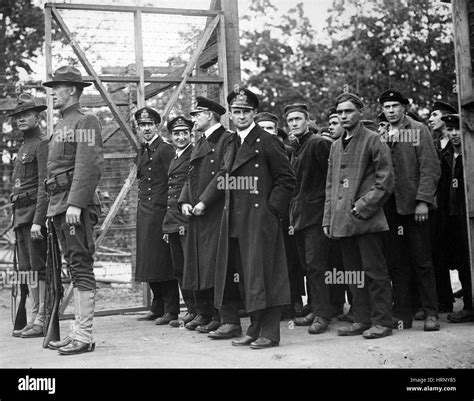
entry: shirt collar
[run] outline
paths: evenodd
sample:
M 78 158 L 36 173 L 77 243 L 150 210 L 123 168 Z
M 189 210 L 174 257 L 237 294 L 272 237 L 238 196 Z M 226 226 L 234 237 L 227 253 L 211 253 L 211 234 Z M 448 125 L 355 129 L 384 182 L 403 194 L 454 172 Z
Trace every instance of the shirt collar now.
M 180 157 L 186 150 L 187 149 L 188 149 L 190 145 L 191 147 L 191 143 L 189 143 L 185 148 L 180 150 L 176 149 L 176 159 Z
M 255 122 L 252 122 L 250 126 L 244 130 L 243 131 L 239 131 L 237 132 L 241 140 L 241 143 L 243 143 L 243 142 L 248 134 L 249 134 L 252 129 L 256 126 Z
M 151 146 L 151 144 L 158 138 L 158 134 L 155 134 L 151 140 L 150 141 L 146 141 L 143 143 L 149 145 L 147 146 Z
M 61 110 L 60 113 L 62 118 L 71 112 L 80 108 L 80 106 L 79 102 L 77 102 Z
M 216 124 L 207 129 L 204 133 L 204 135 L 206 139 L 215 131 L 221 126 L 221 123 L 216 123 Z

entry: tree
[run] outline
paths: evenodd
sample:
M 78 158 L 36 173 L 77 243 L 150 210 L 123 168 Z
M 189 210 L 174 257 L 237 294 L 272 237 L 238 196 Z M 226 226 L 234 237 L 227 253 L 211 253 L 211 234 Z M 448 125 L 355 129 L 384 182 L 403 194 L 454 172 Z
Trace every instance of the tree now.
M 2 76 L 0 78 L 7 82 L 18 81 L 19 69 L 24 69 L 27 73 L 31 73 L 30 60 L 34 58 L 38 49 L 40 49 L 44 40 L 44 21 L 43 12 L 39 7 L 33 6 L 31 0 L 0 0 L 0 69 Z M 3 84 L 3 97 L 7 96 L 6 89 Z
M 455 62 L 449 6 L 445 4 L 434 5 L 428 0 L 401 0 L 394 2 L 387 0 L 366 0 L 362 6 L 358 0 L 334 0 L 325 29 L 330 39 L 330 44 L 319 43 L 301 4 L 288 11 L 281 20 L 268 23 L 264 29 L 243 33 L 242 50 L 242 60 L 253 63 L 243 71 L 248 75 L 246 83 L 257 88 L 262 95 L 262 110 L 270 110 L 281 116 L 283 105 L 295 101 L 305 101 L 310 106 L 313 116 L 318 121 L 325 120 L 325 114 L 337 95 L 345 91 L 355 92 L 362 96 L 367 106 L 367 117 L 375 119 L 380 109 L 376 99 L 382 91 L 391 87 L 399 89 L 412 99 L 415 109 L 429 108 L 434 98 L 439 97 L 451 102 L 456 102 L 453 87 L 455 80 Z M 268 9 L 272 6 L 269 0 L 256 0 L 251 7 L 252 17 L 243 17 L 249 19 L 268 18 Z

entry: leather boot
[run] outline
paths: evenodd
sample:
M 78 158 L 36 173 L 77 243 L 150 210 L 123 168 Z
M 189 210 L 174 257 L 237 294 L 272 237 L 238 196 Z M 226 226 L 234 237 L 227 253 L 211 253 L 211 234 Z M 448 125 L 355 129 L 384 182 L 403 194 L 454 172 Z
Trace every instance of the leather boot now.
M 39 293 L 39 303 L 38 312 L 35 319 L 34 324 L 42 327 L 44 325 L 45 319 L 45 288 L 46 290 L 45 281 L 41 279 L 38 283 Z
M 95 291 L 78 291 L 78 302 L 79 310 L 75 311 L 77 326 L 74 340 L 87 344 L 92 344 L 92 334 L 93 318 L 95 306 Z M 78 345 L 78 353 L 85 351 Z M 93 347 L 89 350 L 92 351 Z M 74 353 L 73 351 L 68 353 Z
M 34 324 L 32 328 L 26 331 L 22 332 L 20 337 L 23 338 L 43 337 L 44 337 L 43 328 L 43 326 L 41 325 Z
M 32 326 L 34 324 L 39 308 L 39 286 L 37 285 L 33 287 L 32 285 L 28 285 L 31 307 L 31 313 L 30 317 L 28 321 L 28 324 Z
M 81 341 L 77 340 L 74 340 L 67 345 L 58 349 L 58 352 L 63 355 L 73 355 L 82 353 L 86 352 L 90 352 L 94 351 L 95 347 L 95 343 L 91 342 L 92 343 L 85 343 Z

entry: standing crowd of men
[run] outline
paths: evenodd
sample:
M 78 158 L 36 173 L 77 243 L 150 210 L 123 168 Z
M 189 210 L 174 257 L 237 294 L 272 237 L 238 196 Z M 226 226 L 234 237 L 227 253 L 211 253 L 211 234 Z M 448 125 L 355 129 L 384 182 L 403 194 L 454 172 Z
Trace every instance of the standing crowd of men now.
M 325 333 L 333 318 L 351 323 L 338 330 L 340 336 L 360 335 L 371 340 L 391 335 L 393 329 L 411 329 L 413 319 L 424 320 L 424 331 L 439 331 L 439 313 L 449 313 L 448 320 L 454 323 L 474 321 L 459 121 L 456 108 L 440 100 L 434 103 L 429 121 L 432 131 L 407 110 L 409 100 L 397 90 L 387 89 L 378 99 L 382 109 L 376 133 L 364 119 L 364 103 L 357 94 L 343 93 L 334 100 L 334 108 L 328 111 L 328 133 L 319 132 L 310 119 L 310 111 L 305 103 L 288 104 L 282 115 L 290 133 L 279 127 L 280 117 L 268 112 L 258 113 L 259 97 L 247 88 L 238 88 L 227 96 L 227 108 L 212 100 L 198 96 L 189 118 L 180 114 L 166 123 L 171 143 L 160 134 L 161 114 L 147 106 L 134 113 L 141 147 L 136 158 L 138 182 L 136 280 L 149 283 L 153 298 L 149 312 L 137 319 L 205 333 L 212 339 L 232 339 L 232 345 L 261 349 L 280 345 L 280 319 L 289 318 L 312 334 Z M 41 141 L 38 114 L 45 106 L 37 106 L 31 97 L 22 94 L 12 115 L 26 140 L 15 163 L 13 201 L 21 269 L 40 271 L 39 291 L 31 291 L 34 306 L 28 325 L 12 334 L 23 338 L 43 336 L 46 218 L 50 221 L 48 229 L 56 231 L 72 277 L 74 289 L 75 322 L 66 338 L 48 343 L 48 347 L 70 355 L 94 350 L 92 331 L 95 289 L 93 266 L 94 243 L 93 230 L 99 215 L 97 189 L 103 166 L 101 130 L 98 118 L 80 110 L 79 99 L 86 84 L 75 67 L 60 67 L 45 85 L 52 88 L 53 104 L 61 116 L 49 141 Z M 94 132 L 93 145 L 63 134 L 83 130 Z M 463 293 L 453 295 L 449 270 L 458 269 Z M 453 313 L 454 295 L 463 296 L 464 309 Z M 220 121 L 227 111 L 236 131 L 229 131 Z M 250 325 L 243 335 L 241 320 L 243 312 L 250 316 Z M 187 310 L 180 317 L 180 292 Z M 344 314 L 346 295 L 351 309 Z M 302 297 L 306 292 L 308 303 L 303 307 Z

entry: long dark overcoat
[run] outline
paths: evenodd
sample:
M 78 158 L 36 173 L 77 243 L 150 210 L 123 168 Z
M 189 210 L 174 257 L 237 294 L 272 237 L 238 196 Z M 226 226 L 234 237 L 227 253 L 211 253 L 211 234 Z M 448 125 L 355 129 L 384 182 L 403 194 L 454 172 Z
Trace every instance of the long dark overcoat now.
M 221 179 L 228 178 L 228 188 L 232 187 L 231 181 L 233 176 L 237 179 L 242 178 L 241 184 L 245 182 L 245 177 L 257 179 L 257 185 L 249 190 L 243 188 L 232 190 L 226 189 L 225 206 L 220 229 L 220 237 L 217 260 L 215 295 L 215 305 L 218 309 L 222 304 L 227 271 L 229 247 L 229 234 L 238 236 L 241 255 L 243 277 L 239 278 L 245 294 L 244 304 L 247 311 L 251 312 L 273 306 L 290 304 L 290 290 L 282 230 L 281 219 L 287 212 L 290 198 L 295 186 L 295 176 L 283 145 L 277 138 L 255 125 L 239 148 L 237 141 L 241 140 L 235 133 L 224 156 L 223 169 L 220 174 Z
M 175 277 L 172 265 L 169 246 L 163 239 L 162 224 L 167 208 L 168 186 L 168 171 L 170 163 L 175 154 L 174 148 L 159 137 L 150 145 L 150 150 L 143 149 L 138 152 L 137 163 L 138 192 L 136 246 L 136 280 L 144 282 L 157 282 L 173 280 Z
M 194 206 L 201 201 L 207 206 L 202 216 L 190 216 L 188 223 L 188 230 L 184 253 L 183 289 L 200 290 L 214 288 L 216 258 L 219 235 L 220 221 L 224 204 L 224 191 L 217 189 L 216 180 L 224 150 L 230 137 L 231 133 L 222 126 L 209 135 L 207 139 L 203 137 L 198 142 L 192 152 L 190 159 L 188 176 L 181 193 L 178 203 L 179 208 L 184 202 Z

